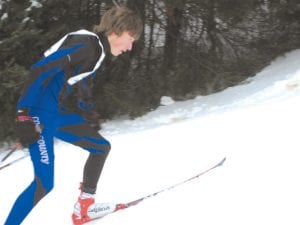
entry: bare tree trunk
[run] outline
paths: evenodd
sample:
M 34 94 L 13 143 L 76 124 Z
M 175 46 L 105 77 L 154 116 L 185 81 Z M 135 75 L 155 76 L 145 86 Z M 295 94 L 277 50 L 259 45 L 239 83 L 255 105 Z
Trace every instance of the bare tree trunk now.
M 154 17 L 155 19 L 155 10 L 156 0 L 153 0 L 151 6 L 149 3 L 148 6 L 149 14 L 151 14 L 147 17 L 149 17 L 149 36 L 147 52 L 147 59 L 149 59 L 146 63 L 146 74 L 148 77 L 150 70 L 152 54 L 152 49 L 154 49 L 153 43 L 154 41 L 153 39 L 155 22 Z
M 165 66 L 170 69 L 173 65 L 175 61 L 176 57 L 176 53 L 178 41 L 180 37 L 180 33 L 182 14 L 182 9 L 181 4 L 178 5 L 170 3 L 167 2 L 166 7 L 166 26 L 165 33 L 166 31 L 165 37 L 164 56 Z

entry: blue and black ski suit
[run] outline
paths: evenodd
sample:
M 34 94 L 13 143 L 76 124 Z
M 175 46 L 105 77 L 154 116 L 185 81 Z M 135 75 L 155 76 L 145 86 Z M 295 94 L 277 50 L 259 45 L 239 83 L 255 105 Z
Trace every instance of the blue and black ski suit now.
M 31 67 L 30 74 L 17 105 L 17 109 L 26 109 L 36 124 L 40 124 L 42 128 L 40 138 L 36 143 L 29 145 L 30 154 L 34 169 L 34 178 L 32 182 L 20 195 L 15 202 L 4 225 L 19 225 L 39 201 L 52 190 L 54 183 L 54 137 L 73 144 L 90 152 L 84 167 L 82 185 L 84 191 L 90 193 L 95 193 L 100 175 L 105 161 L 110 149 L 110 143 L 105 139 L 93 128 L 89 124 L 87 120 L 78 114 L 72 112 L 63 105 L 61 99 L 72 90 L 72 87 L 79 84 L 95 74 L 97 70 L 110 54 L 110 47 L 106 36 L 101 34 L 97 34 L 84 30 L 80 30 L 66 35 L 43 54 L 45 56 Z

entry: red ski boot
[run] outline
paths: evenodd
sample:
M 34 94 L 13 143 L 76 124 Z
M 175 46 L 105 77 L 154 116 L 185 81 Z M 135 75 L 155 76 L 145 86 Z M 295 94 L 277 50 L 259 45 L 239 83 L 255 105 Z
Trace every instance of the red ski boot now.
M 78 198 L 78 200 L 75 204 L 74 206 L 74 210 L 72 216 L 73 224 L 76 225 L 81 225 L 92 220 L 88 214 L 88 211 L 89 207 L 95 203 L 95 199 L 93 194 L 86 193 L 82 192 Z
M 81 183 L 79 188 L 81 192 L 77 202 L 76 202 L 74 206 L 74 210 L 72 216 L 72 220 L 74 225 L 81 225 L 93 220 L 101 218 L 120 209 L 121 204 L 118 205 L 114 203 L 95 203 L 95 194 L 92 194 L 84 192 L 83 191 L 82 183 Z

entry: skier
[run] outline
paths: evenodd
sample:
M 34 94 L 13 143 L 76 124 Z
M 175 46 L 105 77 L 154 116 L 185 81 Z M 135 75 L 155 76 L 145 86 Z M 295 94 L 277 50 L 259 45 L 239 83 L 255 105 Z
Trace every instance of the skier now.
M 99 25 L 95 26 L 93 32 L 81 30 L 67 34 L 45 52 L 43 58 L 33 64 L 17 105 L 16 126 L 16 132 L 22 145 L 28 146 L 34 170 L 34 178 L 32 182 L 20 195 L 15 202 L 6 220 L 5 225 L 19 225 L 42 198 L 52 190 L 54 185 L 54 137 L 81 147 L 89 152 L 83 171 L 83 179 L 81 183 L 81 190 L 72 215 L 73 224 L 82 224 L 91 220 L 90 212 L 95 216 L 103 211 L 96 209 L 95 196 L 97 185 L 101 172 L 110 149 L 110 143 L 98 133 L 98 114 L 93 111 L 93 105 L 91 101 L 91 91 L 88 87 L 89 80 L 95 75 L 97 70 L 112 56 L 117 56 L 132 49 L 133 44 L 142 33 L 143 27 L 140 17 L 126 6 L 114 6 L 103 15 Z M 81 114 L 70 111 L 63 102 L 75 86 L 79 87 L 80 93 L 79 106 L 88 117 L 84 118 Z M 109 208 L 102 205 L 101 210 Z

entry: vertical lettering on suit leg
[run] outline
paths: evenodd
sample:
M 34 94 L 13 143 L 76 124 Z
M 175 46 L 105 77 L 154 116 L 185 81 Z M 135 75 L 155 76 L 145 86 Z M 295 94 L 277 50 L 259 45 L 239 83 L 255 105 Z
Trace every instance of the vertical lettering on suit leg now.
M 40 137 L 40 138 L 37 143 L 38 143 L 38 146 L 40 154 L 40 159 L 41 163 L 49 165 L 50 164 L 49 159 L 48 151 L 47 148 L 44 138 L 41 134 Z M 40 121 L 39 117 L 32 117 L 34 122 L 36 125 L 40 125 Z

